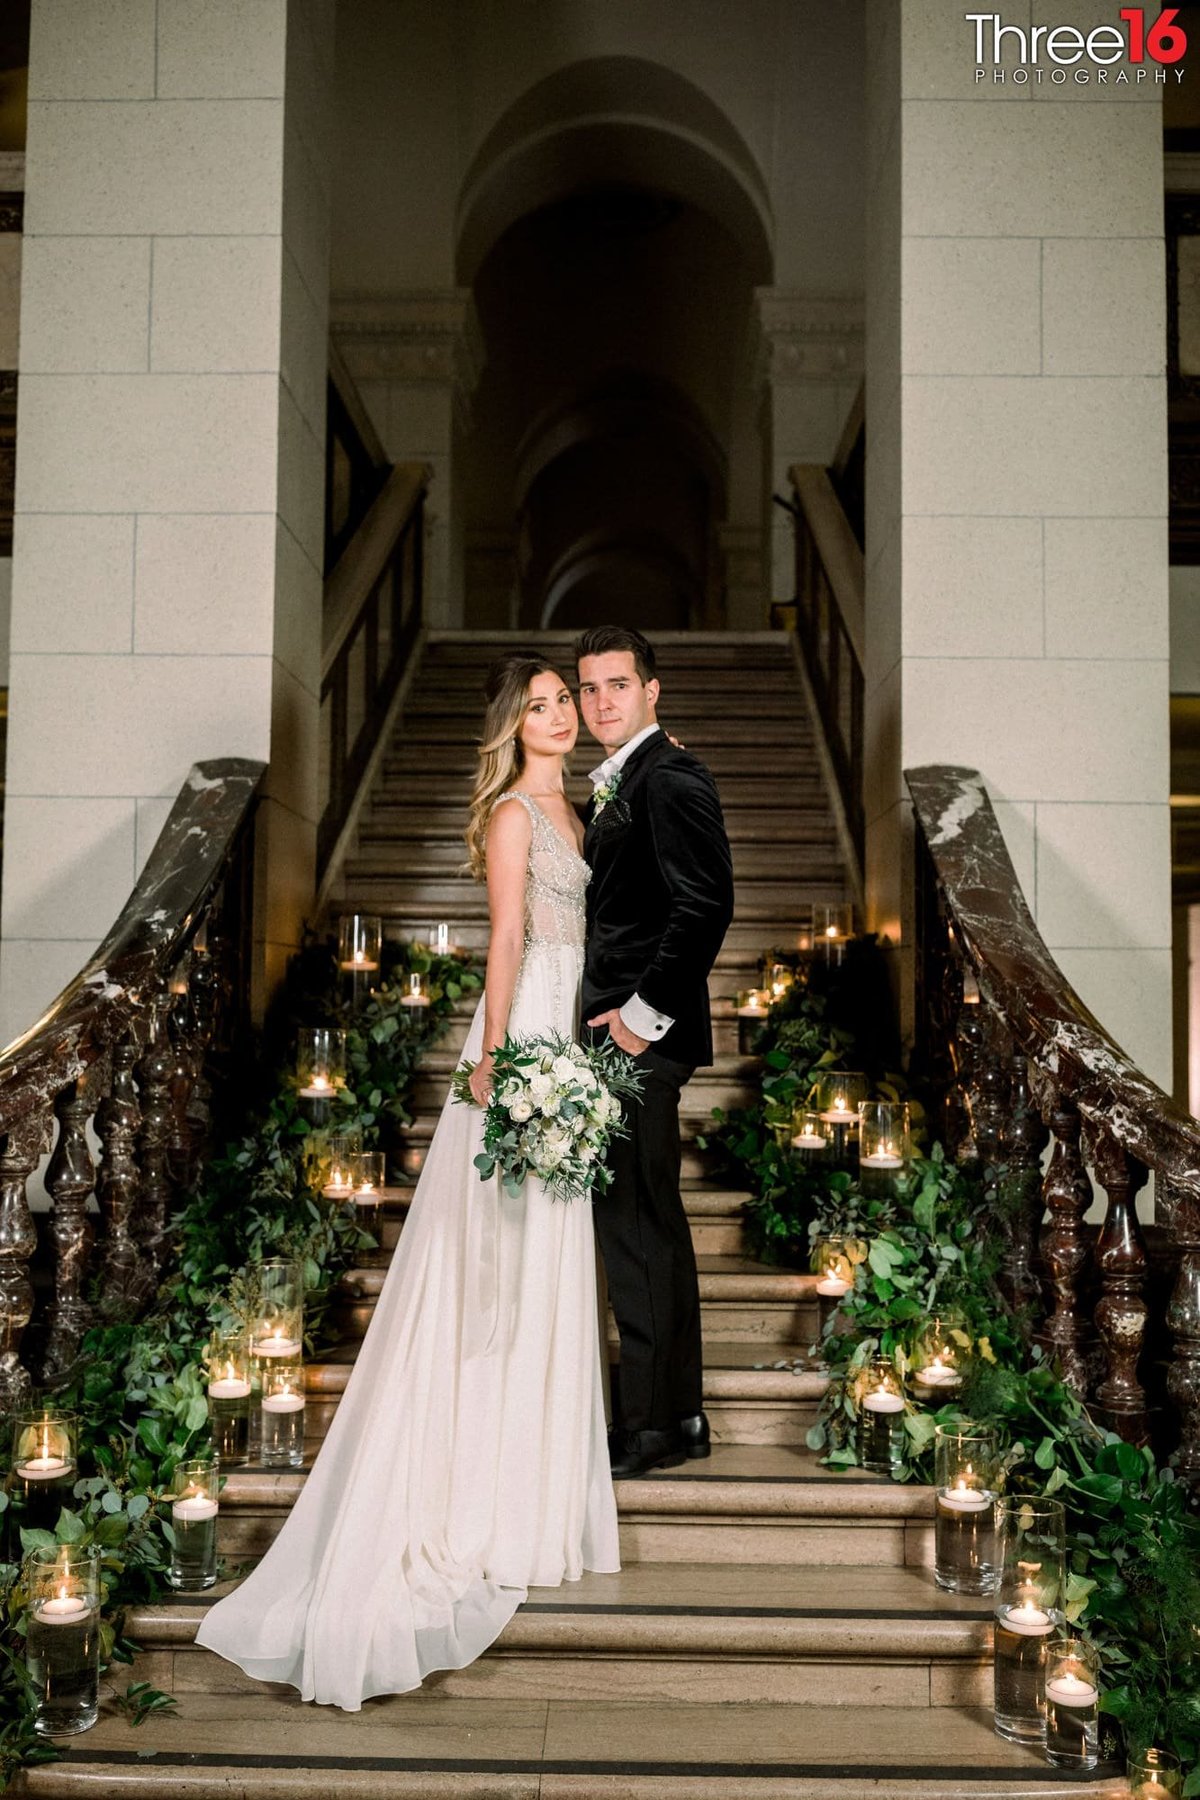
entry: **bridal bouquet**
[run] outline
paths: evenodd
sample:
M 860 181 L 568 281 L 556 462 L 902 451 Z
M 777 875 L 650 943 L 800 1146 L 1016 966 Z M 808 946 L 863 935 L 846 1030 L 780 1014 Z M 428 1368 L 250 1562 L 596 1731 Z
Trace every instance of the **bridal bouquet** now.
M 590 1050 L 564 1037 L 549 1037 L 506 1040 L 494 1053 L 494 1087 L 484 1114 L 484 1151 L 473 1160 L 485 1181 L 499 1169 L 506 1190 L 515 1197 L 530 1174 L 539 1176 L 556 1199 L 586 1198 L 592 1189 L 603 1190 L 613 1179 L 603 1160 L 611 1139 L 628 1134 L 622 1120 L 621 1095 L 640 1095 L 642 1079 L 631 1058 L 610 1041 Z M 464 1064 L 454 1074 L 453 1089 L 456 1100 L 474 1104 L 468 1083 L 473 1066 Z

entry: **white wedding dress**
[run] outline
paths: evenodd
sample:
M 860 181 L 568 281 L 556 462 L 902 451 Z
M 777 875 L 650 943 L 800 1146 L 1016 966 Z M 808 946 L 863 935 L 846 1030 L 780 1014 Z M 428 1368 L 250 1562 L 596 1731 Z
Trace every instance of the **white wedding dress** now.
M 367 1697 L 412 1690 L 432 1671 L 467 1666 L 495 1640 L 532 1587 L 620 1568 L 601 1385 L 593 1224 L 590 1204 L 554 1201 L 532 1177 L 516 1199 L 472 1166 L 483 1139 L 479 1109 L 446 1102 L 371 1324 L 318 1459 L 281 1533 L 258 1567 L 207 1615 L 196 1640 L 261 1680 L 291 1683 L 306 1698 L 356 1711 Z M 530 797 L 509 792 L 529 812 L 533 831 L 526 887 L 526 945 L 509 1018 L 510 1035 L 576 1033 L 588 869 Z M 464 1048 L 469 1061 L 482 1053 L 482 1000 Z

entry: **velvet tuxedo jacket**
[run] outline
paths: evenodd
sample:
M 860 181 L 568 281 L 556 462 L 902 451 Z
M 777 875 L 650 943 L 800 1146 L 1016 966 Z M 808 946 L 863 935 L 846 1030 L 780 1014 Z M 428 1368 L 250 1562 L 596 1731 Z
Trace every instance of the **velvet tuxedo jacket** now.
M 653 1009 L 674 1019 L 672 1027 L 653 1047 L 663 1056 L 692 1067 L 711 1063 L 713 1051 L 707 979 L 734 911 L 732 861 L 716 785 L 705 765 L 660 732 L 637 747 L 622 768 L 618 794 L 597 813 L 594 800 L 587 809 L 584 854 L 593 872 L 587 895 L 587 943 L 582 993 L 582 1019 L 622 1006 L 635 992 Z

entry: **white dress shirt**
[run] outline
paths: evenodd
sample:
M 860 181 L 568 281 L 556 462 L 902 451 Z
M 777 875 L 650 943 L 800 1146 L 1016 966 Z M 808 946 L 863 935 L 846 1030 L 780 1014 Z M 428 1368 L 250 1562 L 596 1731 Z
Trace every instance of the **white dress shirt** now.
M 636 993 L 619 1008 L 620 1019 L 634 1035 L 649 1042 L 660 1040 L 674 1023 L 674 1019 L 653 1009 Z M 658 724 L 651 724 L 640 731 L 589 773 L 594 790 L 602 786 L 621 770 L 635 748 L 662 729 Z

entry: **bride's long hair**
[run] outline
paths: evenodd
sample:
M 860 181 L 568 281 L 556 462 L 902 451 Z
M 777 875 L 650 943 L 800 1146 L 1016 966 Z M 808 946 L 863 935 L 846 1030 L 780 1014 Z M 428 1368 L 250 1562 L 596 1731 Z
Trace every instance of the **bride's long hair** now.
M 496 800 L 518 780 L 526 764 L 520 733 L 531 683 L 540 673 L 560 674 L 555 666 L 532 652 L 512 652 L 498 659 L 489 669 L 484 689 L 487 706 L 478 753 L 479 760 L 465 835 L 471 874 L 478 880 L 486 879 L 486 835 L 491 812 Z

